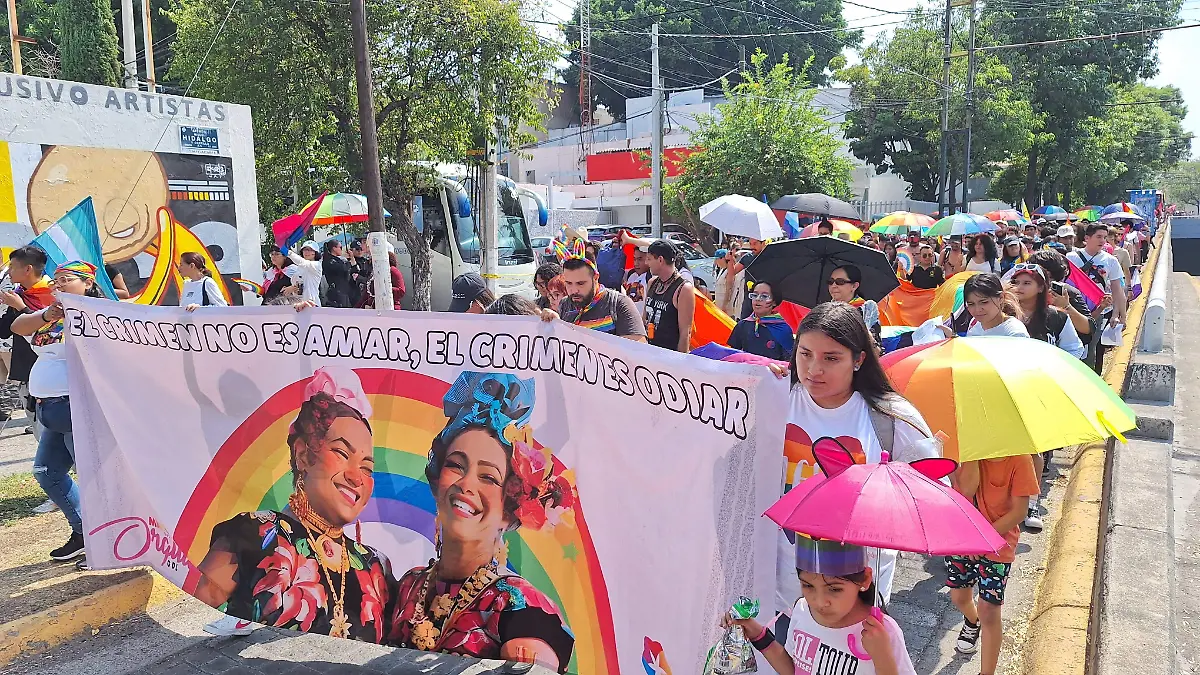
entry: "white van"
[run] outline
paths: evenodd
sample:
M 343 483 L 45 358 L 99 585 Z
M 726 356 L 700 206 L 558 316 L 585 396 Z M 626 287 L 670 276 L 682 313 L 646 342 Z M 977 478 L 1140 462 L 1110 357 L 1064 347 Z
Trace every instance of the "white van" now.
M 431 310 L 447 311 L 451 300 L 451 287 L 453 279 L 466 272 L 479 272 L 481 267 L 478 210 L 470 199 L 475 187 L 465 167 L 456 165 L 438 165 L 441 187 L 423 192 L 415 198 L 413 220 L 419 230 L 431 232 Z M 497 220 L 499 259 L 498 295 L 516 293 L 531 299 L 536 297 L 533 278 L 538 262 L 530 241 L 530 224 L 547 213 L 538 196 L 520 188 L 511 180 L 502 176 L 497 178 Z M 404 241 L 394 241 L 397 257 L 407 288 L 412 288 L 411 260 Z M 528 214 L 522 205 L 523 201 L 536 207 L 537 213 Z M 410 292 L 402 303 L 405 309 L 411 309 Z

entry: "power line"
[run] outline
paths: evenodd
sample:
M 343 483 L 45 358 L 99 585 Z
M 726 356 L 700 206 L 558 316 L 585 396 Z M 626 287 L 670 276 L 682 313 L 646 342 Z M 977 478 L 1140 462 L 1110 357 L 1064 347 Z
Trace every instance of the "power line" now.
M 1086 41 L 1102 40 L 1149 34 L 1200 27 L 1200 23 L 1193 23 L 1176 26 L 1155 28 L 1106 34 L 1075 37 L 1022 43 L 977 47 L 975 51 L 992 51 L 1011 48 L 1041 46 Z

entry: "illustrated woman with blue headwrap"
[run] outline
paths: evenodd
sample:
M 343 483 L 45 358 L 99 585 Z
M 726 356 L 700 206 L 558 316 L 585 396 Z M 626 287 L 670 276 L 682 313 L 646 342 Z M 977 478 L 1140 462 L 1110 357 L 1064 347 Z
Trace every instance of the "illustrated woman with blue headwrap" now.
M 448 423 L 432 443 L 425 472 L 437 506 L 438 558 L 405 574 L 400 583 L 388 641 L 390 645 L 476 657 L 536 663 L 564 673 L 572 655 L 574 639 L 554 602 L 523 578 L 505 569 L 501 562 L 504 534 L 518 527 L 537 529 L 554 526 L 574 504 L 574 489 L 554 466 L 548 450 L 535 448 L 527 425 L 535 401 L 534 382 L 506 374 L 463 372 L 442 400 Z

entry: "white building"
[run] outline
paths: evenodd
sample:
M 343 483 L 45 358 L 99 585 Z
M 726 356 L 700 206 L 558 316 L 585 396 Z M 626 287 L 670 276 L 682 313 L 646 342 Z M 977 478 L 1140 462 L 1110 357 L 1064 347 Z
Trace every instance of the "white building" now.
M 585 146 L 583 134 L 578 125 L 554 128 L 556 121 L 560 126 L 565 116 L 551 113 L 548 117 L 549 130 L 544 140 L 504 156 L 510 177 L 542 195 L 552 209 L 599 210 L 596 223 L 633 225 L 650 223 L 650 191 L 648 166 L 638 155 L 651 151 L 651 97 L 626 99 L 626 121 L 593 127 L 590 153 Z M 725 100 L 723 96 L 706 96 L 700 89 L 673 93 L 669 96 L 664 123 L 664 153 L 668 158 L 692 152 L 691 137 L 698 115 L 717 113 L 716 106 Z M 863 214 L 907 208 L 909 184 L 898 176 L 888 173 L 877 175 L 875 169 L 852 155 L 847 140 L 843 146 L 843 154 L 853 162 L 852 189 L 857 199 L 868 198 Z M 812 104 L 827 112 L 826 116 L 834 125 L 844 123 L 846 112 L 853 108 L 849 88 L 819 89 Z M 672 171 L 671 162 L 666 162 L 667 181 Z

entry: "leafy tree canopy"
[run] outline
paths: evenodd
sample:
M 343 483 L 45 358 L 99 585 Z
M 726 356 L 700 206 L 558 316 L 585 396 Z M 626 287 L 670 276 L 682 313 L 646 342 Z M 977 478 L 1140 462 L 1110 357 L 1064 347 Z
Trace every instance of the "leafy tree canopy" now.
M 602 104 L 620 120 L 625 116 L 625 99 L 649 95 L 651 64 L 651 26 L 657 21 L 663 34 L 738 35 L 775 34 L 770 37 L 736 38 L 660 37 L 660 68 L 666 89 L 687 88 L 710 82 L 707 89 L 720 90 L 720 77 L 739 66 L 742 47 L 747 55 L 763 50 L 775 64 L 788 54 L 793 63 L 810 63 L 808 78 L 817 85 L 827 84 L 829 64 L 847 47 L 859 44 L 862 31 L 848 29 L 842 14 L 842 0 L 591 0 L 593 94 L 594 104 Z M 571 57 L 572 64 L 564 74 L 564 79 L 573 86 L 579 81 L 580 52 L 577 46 Z M 579 45 L 578 8 L 566 30 L 569 44 Z
M 817 90 L 810 88 L 803 71 L 791 68 L 787 54 L 768 67 L 769 56 L 760 50 L 751 57 L 751 66 L 737 85 L 723 84 L 726 102 L 716 106 L 715 114 L 699 116 L 691 141 L 701 150 L 683 159 L 679 179 L 665 186 L 664 205 L 687 222 L 699 241 L 708 242 L 708 226 L 700 222 L 697 213 L 699 206 L 715 198 L 732 193 L 774 199 L 786 194 L 816 192 L 849 199 L 852 164 L 843 154 L 839 128 L 824 119 L 823 112 L 810 104 Z

